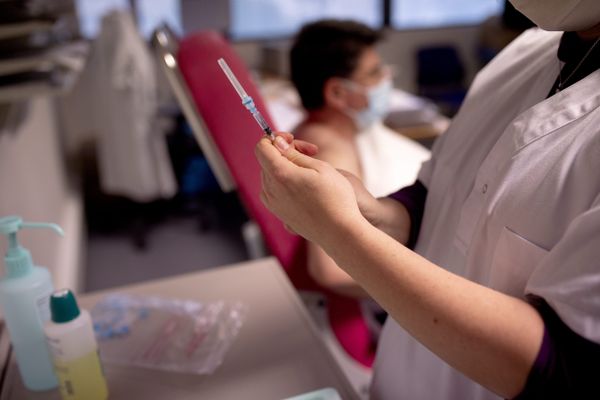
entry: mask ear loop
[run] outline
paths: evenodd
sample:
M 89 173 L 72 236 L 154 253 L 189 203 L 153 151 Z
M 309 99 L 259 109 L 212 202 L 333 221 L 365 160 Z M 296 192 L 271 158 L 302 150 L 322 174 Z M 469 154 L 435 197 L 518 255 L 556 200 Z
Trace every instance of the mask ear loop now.
M 343 81 L 346 86 L 358 91 L 362 94 L 368 95 L 370 89 L 379 85 L 386 80 L 390 80 L 393 84 L 394 79 L 400 69 L 397 65 L 393 64 L 384 64 L 381 68 L 381 75 L 379 81 L 374 85 L 370 86 L 366 86 L 353 81 L 347 78 L 337 78 Z
M 340 78 L 340 79 L 346 87 L 352 90 L 359 92 L 362 94 L 366 95 L 368 92 L 368 88 L 363 85 L 357 83 L 346 78 Z
M 342 84 L 345 89 L 360 93 L 362 95 L 366 96 L 368 102 L 368 94 L 366 88 L 363 86 L 346 78 L 336 77 Z M 357 110 L 350 108 L 338 108 L 338 110 L 354 121 L 355 124 L 358 124 L 357 120 L 359 119 L 357 117 L 361 110 Z
M 346 88 L 349 89 L 366 97 L 367 104 L 369 100 L 368 88 L 362 85 L 350 80 L 346 78 L 339 78 L 343 83 Z M 356 114 L 360 112 L 360 110 L 350 109 L 352 110 L 343 110 L 344 113 L 354 120 L 356 119 Z

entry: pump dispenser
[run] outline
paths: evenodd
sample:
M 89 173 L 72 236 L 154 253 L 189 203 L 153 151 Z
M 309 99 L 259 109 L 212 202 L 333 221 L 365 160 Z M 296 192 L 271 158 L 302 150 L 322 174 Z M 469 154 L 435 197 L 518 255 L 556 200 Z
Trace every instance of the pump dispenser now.
M 54 374 L 50 354 L 44 337 L 43 326 L 50 319 L 49 298 L 53 291 L 52 281 L 49 272 L 46 268 L 33 265 L 31 254 L 28 250 L 19 245 L 17 238 L 18 231 L 24 228 L 48 228 L 63 236 L 63 231 L 58 225 L 42 223 L 24 223 L 21 218 L 14 216 L 0 218 L 0 234 L 8 236 L 9 246 L 5 258 L 6 274 L 0 282 L 0 304 L 3 309 L 5 321 L 10 335 L 20 373 L 26 387 L 31 390 L 47 390 L 57 387 L 58 383 Z

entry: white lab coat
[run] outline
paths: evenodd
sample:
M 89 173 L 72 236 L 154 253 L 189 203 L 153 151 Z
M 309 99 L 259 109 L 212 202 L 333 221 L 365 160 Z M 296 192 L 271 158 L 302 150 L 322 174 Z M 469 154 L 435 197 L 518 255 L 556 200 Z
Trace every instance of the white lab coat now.
M 561 67 L 556 55 L 561 33 L 533 29 L 526 32 L 510 45 L 478 75 L 461 110 L 446 133 L 434 147 L 431 161 L 424 164 L 419 177 L 429 190 L 423 222 L 416 251 L 435 263 L 455 273 L 500 291 L 521 298 L 530 293 L 543 297 L 570 328 L 587 339 L 600 343 L 600 146 L 600 69 L 556 95 L 545 99 Z M 452 369 L 412 338 L 392 320 L 388 319 L 379 344 L 372 388 L 372 399 L 494 399 L 499 398 Z
M 176 184 L 167 150 L 164 134 L 157 119 L 157 81 L 154 61 L 145 43 L 138 32 L 130 12 L 114 11 L 103 18 L 101 32 L 94 43 L 86 74 L 92 81 L 92 92 L 87 94 L 92 98 L 92 124 L 97 135 L 99 169 L 101 186 L 105 193 L 124 196 L 140 202 L 145 202 L 173 196 L 176 191 Z

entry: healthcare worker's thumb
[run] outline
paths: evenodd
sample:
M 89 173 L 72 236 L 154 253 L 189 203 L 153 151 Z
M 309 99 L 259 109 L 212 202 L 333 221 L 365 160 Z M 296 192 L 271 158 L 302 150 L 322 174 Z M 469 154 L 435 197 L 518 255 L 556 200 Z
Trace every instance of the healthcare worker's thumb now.
M 284 138 L 280 136 L 275 137 L 274 144 L 284 156 L 295 164 L 302 167 L 309 168 L 315 168 L 318 161 L 317 160 L 298 151 L 294 146 L 289 144 Z

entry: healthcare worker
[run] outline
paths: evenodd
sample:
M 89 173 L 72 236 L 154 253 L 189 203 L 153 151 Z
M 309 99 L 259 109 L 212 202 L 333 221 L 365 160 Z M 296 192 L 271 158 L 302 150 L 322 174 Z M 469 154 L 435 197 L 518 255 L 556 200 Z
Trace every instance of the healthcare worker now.
M 431 160 L 425 163 L 415 184 L 387 198 L 375 199 L 353 177 L 301 152 L 305 144 L 292 145 L 280 136 L 273 143 L 263 138 L 255 150 L 263 172 L 263 202 L 292 230 L 323 247 L 327 253 L 390 313 L 379 344 L 371 391 L 372 399 L 408 399 L 583 398 L 600 398 L 600 388 L 597 382 L 600 360 L 600 69 L 600 3 L 596 0 L 511 0 L 512 4 L 540 27 L 527 31 L 504 50 L 477 76 L 463 105 L 449 129 L 435 145 Z

